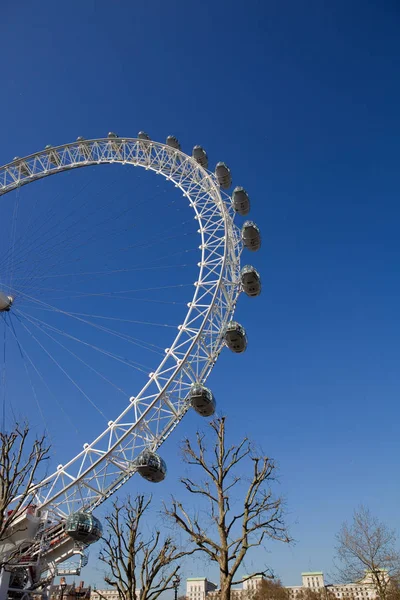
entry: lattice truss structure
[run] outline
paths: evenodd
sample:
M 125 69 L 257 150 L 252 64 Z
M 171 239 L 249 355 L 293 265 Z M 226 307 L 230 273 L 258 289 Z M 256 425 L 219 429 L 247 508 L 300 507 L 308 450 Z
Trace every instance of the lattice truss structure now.
M 18 159 L 0 168 L 0 195 L 44 177 L 73 168 L 106 163 L 120 163 L 143 167 L 163 176 L 181 190 L 194 210 L 201 242 L 201 258 L 198 276 L 192 301 L 188 305 L 188 311 L 170 348 L 165 350 L 165 357 L 140 391 L 130 399 L 127 407 L 93 442 L 85 444 L 82 451 L 65 465 L 59 465 L 56 471 L 45 479 L 36 493 L 36 503 L 43 508 L 48 507 L 61 519 L 78 510 L 91 511 L 111 495 L 135 473 L 135 459 L 145 447 L 154 452 L 171 433 L 189 408 L 188 394 L 193 383 L 205 381 L 224 345 L 224 332 L 227 324 L 232 318 L 239 293 L 240 257 L 242 246 L 240 232 L 234 223 L 234 214 L 229 196 L 223 193 L 214 175 L 203 168 L 191 157 L 169 146 L 151 141 L 128 138 L 82 140 L 75 143 L 50 148 L 22 159 Z

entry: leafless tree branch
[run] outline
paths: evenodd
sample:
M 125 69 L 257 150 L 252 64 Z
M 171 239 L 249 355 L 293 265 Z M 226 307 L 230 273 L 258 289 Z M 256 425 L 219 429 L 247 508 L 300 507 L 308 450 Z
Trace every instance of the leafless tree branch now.
M 184 557 L 194 552 L 198 549 L 184 550 L 179 549 L 171 537 L 163 539 L 159 530 L 155 530 L 149 538 L 145 539 L 142 532 L 142 523 L 145 519 L 151 502 L 151 497 L 146 499 L 143 495 L 138 495 L 132 500 L 129 496 L 122 504 L 118 500 L 113 503 L 111 511 L 106 518 L 106 532 L 99 558 L 108 568 L 108 572 L 104 577 L 105 582 L 116 589 L 121 599 L 128 600 L 136 600 L 137 593 L 140 600 L 156 600 L 163 592 L 173 588 L 173 581 L 180 567 L 177 563 Z
M 354 512 L 352 524 L 344 523 L 341 528 L 337 537 L 338 543 L 336 551 L 339 564 L 337 568 L 339 577 L 346 582 L 354 582 L 362 579 L 366 576 L 370 577 L 380 600 L 386 600 L 393 595 L 393 584 L 399 580 L 400 574 L 400 555 L 396 548 L 396 536 L 394 531 L 390 529 L 371 514 L 367 507 L 361 506 Z
M 206 446 L 206 436 L 202 433 L 197 433 L 196 444 L 192 445 L 189 439 L 184 440 L 182 449 L 185 462 L 198 469 L 205 477 L 205 483 L 187 477 L 181 480 L 187 491 L 207 500 L 208 512 L 214 525 L 210 532 L 204 520 L 188 512 L 180 502 L 173 498 L 170 506 L 165 506 L 166 515 L 187 534 L 199 550 L 207 554 L 210 559 L 218 564 L 220 573 L 220 600 L 230 600 L 230 589 L 234 582 L 234 578 L 246 554 L 251 547 L 258 546 L 268 539 L 278 540 L 288 543 L 290 540 L 284 520 L 282 499 L 274 496 L 268 485 L 274 481 L 276 468 L 274 461 L 267 457 L 253 456 L 250 442 L 246 437 L 237 445 L 228 447 L 226 441 L 226 418 L 220 417 L 211 422 L 213 450 L 211 460 L 207 457 Z M 251 459 L 252 475 L 242 502 L 242 510 L 232 516 L 230 493 L 239 481 L 243 481 L 242 477 L 236 473 L 239 463 Z M 266 569 L 261 573 L 270 577 L 270 570 Z M 246 468 L 243 462 L 243 473 Z
M 40 487 L 40 469 L 49 456 L 49 447 L 46 442 L 45 435 L 36 438 L 31 442 L 29 436 L 29 428 L 27 424 L 17 424 L 10 432 L 0 431 L 0 540 L 5 541 L 18 531 L 22 531 L 25 527 L 20 518 L 29 508 L 33 509 L 35 494 Z M 12 553 L 0 561 L 0 567 L 12 559 Z

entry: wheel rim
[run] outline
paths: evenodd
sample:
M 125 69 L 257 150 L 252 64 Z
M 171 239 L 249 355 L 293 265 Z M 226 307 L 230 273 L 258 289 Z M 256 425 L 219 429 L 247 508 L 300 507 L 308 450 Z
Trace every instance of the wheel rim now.
M 201 258 L 194 296 L 188 307 L 188 311 L 175 339 L 157 369 L 151 374 L 146 384 L 118 417 L 90 444 L 85 444 L 83 450 L 41 483 L 46 485 L 46 491 L 38 490 L 36 500 L 42 507 L 49 505 L 62 517 L 80 509 L 91 510 L 111 495 L 135 473 L 134 459 L 143 448 L 157 449 L 175 428 L 189 408 L 187 398 L 190 387 L 193 383 L 206 380 L 224 344 L 223 335 L 226 324 L 232 319 L 239 290 L 240 257 L 242 246 L 240 234 L 233 221 L 234 214 L 229 198 L 221 192 L 215 177 L 184 153 L 163 144 L 130 138 L 82 141 L 53 148 L 16 160 L 0 169 L 0 196 L 39 179 L 74 168 L 107 163 L 121 163 L 146 168 L 162 175 L 182 191 L 195 213 L 201 238 Z

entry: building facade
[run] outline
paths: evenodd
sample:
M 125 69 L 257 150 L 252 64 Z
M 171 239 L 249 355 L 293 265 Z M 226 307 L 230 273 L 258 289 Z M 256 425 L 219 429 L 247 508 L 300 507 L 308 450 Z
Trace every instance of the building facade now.
M 317 592 L 325 588 L 324 577 L 323 572 L 305 572 L 301 574 L 302 580 L 302 586 L 286 586 L 286 588 L 289 592 L 291 598 L 297 598 L 295 596 L 306 589 L 310 589 Z
M 363 579 L 356 583 L 336 585 L 335 584 L 327 585 L 326 589 L 330 592 L 337 598 L 341 600 L 345 599 L 348 600 L 368 600 L 377 598 L 376 589 L 371 576 L 368 572 Z M 383 578 L 389 578 L 386 572 L 382 571 L 383 575 Z
M 210 600 L 215 599 L 218 595 L 218 586 L 203 577 L 198 577 L 196 578 L 190 578 L 186 580 L 186 600 L 204 600 L 206 597 Z M 232 600 L 241 600 L 242 597 L 250 591 L 255 591 L 263 580 L 263 577 L 258 575 L 244 580 L 241 588 L 233 588 L 231 591 L 231 596 Z
M 112 588 L 110 589 L 94 589 L 92 590 L 90 600 L 119 600 L 118 590 Z
M 111 588 L 103 589 L 99 589 L 93 588 L 91 592 L 90 600 L 119 600 L 119 595 L 117 589 Z M 136 598 L 139 598 L 140 590 L 136 590 Z
M 204 600 L 209 594 L 217 589 L 217 586 L 203 577 L 198 577 L 194 578 L 188 578 L 186 581 L 186 596 L 188 600 Z
M 361 581 L 355 583 L 345 584 L 325 584 L 323 572 L 305 572 L 301 574 L 302 580 L 302 584 L 298 586 L 285 586 L 289 593 L 290 600 L 300 599 L 301 593 L 307 590 L 318 592 L 324 591 L 333 600 L 333 596 L 339 600 L 375 600 L 377 596 L 371 576 L 367 574 Z M 217 585 L 209 581 L 205 578 L 192 578 L 187 580 L 186 587 L 186 596 L 187 600 L 203 600 L 207 597 L 211 600 L 218 595 Z M 263 580 L 263 576 L 255 576 L 244 580 L 242 586 L 231 591 L 233 600 L 244 600 L 250 591 L 254 592 Z
M 51 585 L 49 592 L 49 596 L 50 600 L 60 600 L 61 597 L 64 600 L 87 600 L 91 598 L 91 590 L 90 586 L 86 588 L 82 580 L 77 586 L 75 583 L 67 584 L 64 577 L 63 577 L 58 585 Z M 39 596 L 42 598 L 42 595 Z

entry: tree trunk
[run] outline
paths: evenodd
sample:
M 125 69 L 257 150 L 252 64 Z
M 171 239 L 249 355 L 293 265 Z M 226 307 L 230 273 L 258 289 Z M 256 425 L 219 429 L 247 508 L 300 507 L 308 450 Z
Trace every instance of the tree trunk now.
M 386 588 L 385 584 L 382 584 L 379 573 L 378 572 L 375 576 L 376 584 L 376 588 L 377 594 L 380 600 L 386 600 Z
M 220 572 L 220 595 L 219 600 L 230 600 L 231 598 L 231 578 L 224 573 Z

